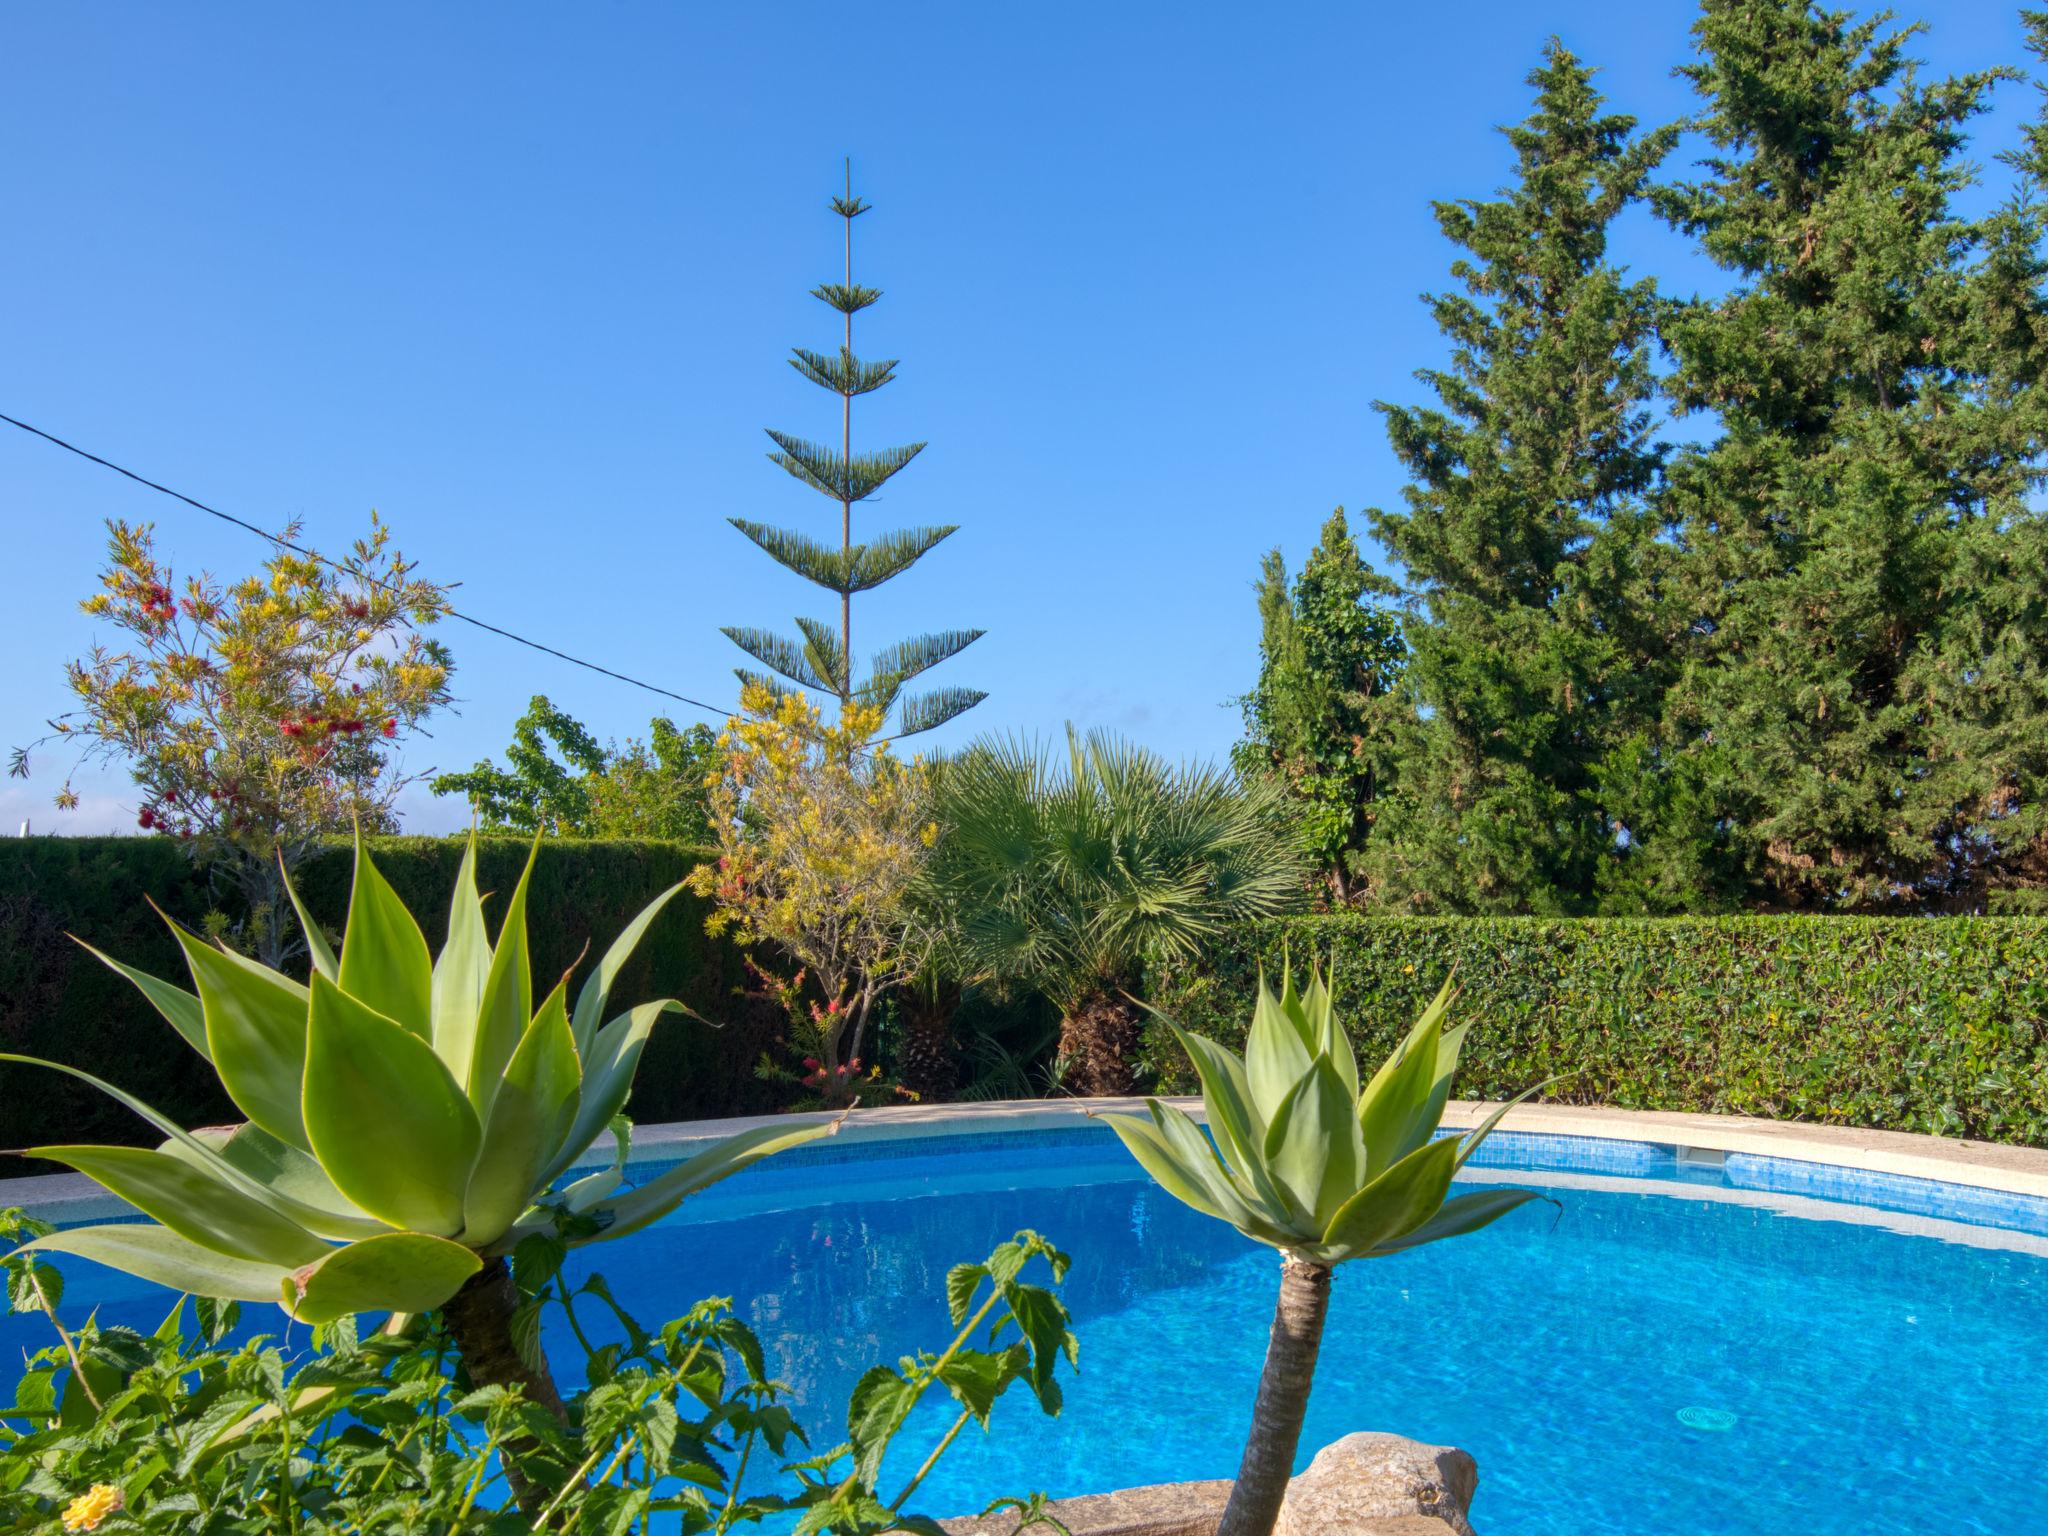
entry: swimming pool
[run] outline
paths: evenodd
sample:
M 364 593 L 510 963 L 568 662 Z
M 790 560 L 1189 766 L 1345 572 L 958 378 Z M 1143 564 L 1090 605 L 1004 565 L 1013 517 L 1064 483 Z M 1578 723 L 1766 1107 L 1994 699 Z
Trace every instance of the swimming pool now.
M 1559 1204 L 1526 1206 L 1477 1236 L 1339 1270 L 1302 1455 L 1353 1429 L 1384 1429 L 1472 1451 L 1482 1472 L 1474 1523 L 1491 1536 L 1755 1536 L 1790 1528 L 1811 1536 L 2026 1530 L 2048 1521 L 2048 1201 L 1742 1154 L 1701 1168 L 1654 1144 L 1499 1132 L 1468 1172 L 1539 1186 Z M 867 1364 L 944 1341 L 944 1271 L 1031 1225 L 1075 1255 L 1066 1293 L 1082 1348 L 1062 1418 L 1046 1420 L 1022 1393 L 1004 1401 L 987 1440 L 970 1431 L 930 1481 L 923 1508 L 963 1512 L 1007 1492 L 1074 1493 L 1234 1472 L 1265 1341 L 1275 1282 L 1272 1253 L 1189 1211 L 1145 1181 L 1107 1130 L 1083 1128 L 828 1141 L 781 1156 L 709 1192 L 643 1235 L 579 1253 L 643 1319 L 671 1316 L 702 1295 L 730 1295 L 758 1330 L 817 1445 L 837 1442 L 850 1385 Z M 163 1298 L 124 1276 L 70 1262 L 66 1310 L 154 1326 Z M 40 1319 L 0 1323 L 0 1348 L 41 1347 Z M 913 1427 L 899 1448 L 913 1464 L 932 1437 Z M 631 1170 L 636 1183 L 665 1166 L 650 1160 Z

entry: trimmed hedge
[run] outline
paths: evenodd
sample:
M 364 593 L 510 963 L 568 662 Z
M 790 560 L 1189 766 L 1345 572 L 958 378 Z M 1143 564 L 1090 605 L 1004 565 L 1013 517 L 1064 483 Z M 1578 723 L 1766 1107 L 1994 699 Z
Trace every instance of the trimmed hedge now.
M 45 1057 L 85 1068 L 131 1091 L 188 1127 L 240 1119 L 203 1062 L 127 983 L 65 937 L 71 933 L 124 962 L 189 985 L 178 946 L 146 901 L 196 928 L 211 909 L 234 910 L 232 894 L 216 894 L 174 843 L 146 837 L 0 839 L 0 1050 Z M 740 997 L 743 969 L 733 947 L 704 935 L 704 901 L 684 891 L 664 911 L 612 991 L 618 1007 L 659 996 L 674 996 L 722 1027 L 673 1016 L 656 1029 L 643 1059 L 629 1112 L 643 1122 L 766 1112 L 782 1107 L 785 1091 L 754 1076 L 754 1064 L 781 1030 L 780 1016 Z M 598 954 L 642 905 L 685 874 L 695 859 L 687 848 L 661 842 L 544 841 L 528 898 L 535 981 L 542 987 L 579 962 L 586 940 Z M 0 1064 L 0 1149 L 57 1141 L 148 1142 L 154 1134 L 126 1110 L 76 1080 L 32 1068 Z M 438 950 L 464 839 L 397 836 L 372 840 L 373 855 Z M 353 861 L 344 845 L 318 853 L 298 878 L 309 907 L 330 933 L 339 932 L 347 907 Z M 479 879 L 493 920 L 517 879 L 529 846 L 522 838 L 484 838 L 479 845 Z M 48 1170 L 50 1165 L 0 1157 L 0 1177 Z
M 1286 950 L 1301 964 L 1313 955 L 1334 963 L 1341 1007 L 1362 1057 L 1383 1058 L 1447 974 L 1464 989 L 1458 1012 L 1472 1022 L 1455 1091 L 1465 1098 L 1506 1098 L 1554 1075 L 1566 1077 L 1545 1096 L 1555 1101 L 1843 1123 L 2033 1145 L 2048 1145 L 2048 919 L 1757 917 L 1640 920 L 1437 919 L 1328 916 L 1269 923 L 1197 963 L 1153 976 L 1154 1001 L 1186 1026 L 1241 1049 L 1261 963 L 1276 977 Z M 1145 1034 L 1144 1060 L 1166 1090 L 1193 1091 L 1193 1073 L 1167 1030 L 1155 1022 Z

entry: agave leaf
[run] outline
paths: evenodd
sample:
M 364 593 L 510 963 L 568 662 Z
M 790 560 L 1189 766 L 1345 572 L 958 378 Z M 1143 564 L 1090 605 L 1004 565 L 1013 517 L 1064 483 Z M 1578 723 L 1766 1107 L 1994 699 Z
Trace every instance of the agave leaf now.
M 358 828 L 352 893 L 337 978 L 340 989 L 373 1011 L 428 1039 L 432 1029 L 432 958 L 418 924 L 363 847 Z
M 196 1162 L 151 1149 L 114 1146 L 56 1145 L 29 1149 L 29 1154 L 67 1164 L 175 1232 L 211 1250 L 269 1265 L 297 1266 L 317 1261 L 329 1251 L 328 1246 L 295 1222 L 239 1191 Z
M 211 1059 L 206 1037 L 203 1011 L 200 999 L 192 993 L 116 960 L 83 941 L 73 940 L 104 964 L 133 983 L 159 1012 L 200 1055 Z
M 576 1001 L 572 1023 L 578 1051 L 587 1055 L 617 975 L 630 960 L 649 927 L 669 902 L 685 887 L 680 881 L 666 890 L 645 906 L 619 934 L 581 988 Z
M 362 1209 L 396 1227 L 438 1235 L 455 1235 L 463 1225 L 463 1195 L 475 1161 L 482 1130 L 474 1111 L 427 1041 L 316 976 L 314 980 L 305 1083 L 305 1121 L 313 1152 L 341 1192 Z
M 685 1011 L 671 1000 L 661 1000 L 637 1006 L 604 1026 L 583 1054 L 583 1076 L 580 1105 L 574 1121 L 536 1186 L 544 1189 L 585 1154 L 627 1102 L 643 1049 L 657 1020 L 665 1013 Z
M 1529 1189 L 1499 1188 L 1464 1194 L 1446 1201 L 1436 1216 L 1403 1235 L 1381 1243 L 1361 1256 L 1380 1257 L 1410 1249 L 1447 1238 L 1469 1234 L 1482 1228 L 1525 1203 L 1542 1197 Z
M 1148 1100 L 1148 1109 L 1164 1143 L 1176 1153 L 1181 1164 L 1201 1180 L 1205 1190 L 1221 1210 L 1224 1219 L 1255 1240 L 1289 1247 L 1315 1235 L 1298 1204 L 1280 1186 L 1281 1199 L 1272 1202 L 1255 1199 L 1229 1175 L 1203 1131 L 1183 1111 L 1155 1100 Z
M 1194 1063 L 1203 1093 L 1206 1118 L 1229 1168 L 1257 1199 L 1278 1209 L 1286 1206 L 1263 1158 L 1265 1128 L 1252 1107 L 1245 1067 L 1235 1055 L 1207 1038 L 1184 1031 L 1169 1019 L 1167 1024 Z
M 233 1257 L 207 1249 L 165 1227 L 141 1222 L 61 1230 L 23 1245 L 23 1250 L 69 1253 L 187 1294 L 251 1302 L 279 1300 L 281 1286 L 289 1282 L 291 1272 L 286 1268 Z
M 1448 982 L 1418 1020 L 1398 1052 L 1382 1065 L 1361 1096 L 1358 1113 L 1368 1154 L 1368 1174 L 1375 1177 L 1425 1142 L 1436 1126 L 1427 1116 L 1439 1056 L 1436 1042 L 1452 993 Z
M 1336 1068 L 1350 1098 L 1356 1101 L 1359 1087 L 1355 1053 L 1348 1037 L 1337 1020 L 1333 992 L 1319 971 L 1312 971 L 1310 983 L 1303 996 L 1303 1009 L 1309 1028 L 1312 1050 L 1328 1057 Z
M 1371 1181 L 1334 1214 L 1323 1235 L 1323 1244 L 1332 1254 L 1332 1261 L 1358 1256 L 1420 1227 L 1442 1207 L 1454 1169 L 1457 1147 L 1455 1139 L 1447 1138 L 1429 1143 L 1406 1156 Z
M 526 920 L 529 885 L 540 847 L 538 835 L 507 908 L 485 982 L 465 1087 L 480 1118 L 486 1114 L 505 1067 L 530 1024 L 533 1008 L 532 989 Z
M 446 941 L 431 970 L 432 1040 L 436 1051 L 458 1083 L 466 1088 L 473 1060 L 479 1012 L 493 957 L 476 882 L 476 834 L 473 828 L 460 864 L 450 906 Z
M 1541 1081 L 1510 1100 L 1497 1105 L 1480 1124 L 1460 1138 L 1457 1166 L 1462 1167 L 1498 1125 L 1507 1112 L 1563 1079 L 1559 1076 Z
M 206 943 L 173 922 L 169 925 L 184 951 L 202 1006 L 210 1057 L 224 1089 L 244 1114 L 282 1141 L 304 1148 L 308 1146 L 299 1105 L 306 1051 L 307 997 L 305 989 L 288 977 Z
M 348 1314 L 375 1311 L 414 1313 L 428 1311 L 445 1303 L 482 1265 L 476 1253 L 456 1242 L 417 1232 L 395 1232 L 369 1238 L 331 1251 L 324 1259 L 285 1278 L 281 1304 L 299 1321 L 322 1325 Z
M 604 1240 L 625 1236 L 666 1216 L 685 1198 L 776 1153 L 837 1132 L 840 1122 L 836 1121 L 793 1126 L 773 1125 L 754 1128 L 723 1140 L 645 1184 L 591 1208 L 595 1216 L 611 1215 L 611 1223 L 598 1235 Z
M 1308 1216 L 1312 1232 L 1319 1235 L 1338 1208 L 1359 1190 L 1366 1177 L 1366 1153 L 1353 1102 L 1335 1065 L 1319 1056 L 1291 1093 L 1267 1131 L 1264 1156 L 1272 1175 Z
M 1425 1114 L 1432 1129 L 1441 1121 L 1464 1042 L 1470 1029 L 1470 1020 L 1462 1020 L 1443 1029 L 1437 1038 L 1437 1060 L 1435 1077 L 1428 1097 Z
M 156 1150 L 214 1172 L 215 1160 L 228 1166 L 218 1176 L 228 1180 L 238 1173 L 261 1189 L 264 1201 L 297 1224 L 327 1239 L 346 1240 L 376 1235 L 390 1228 L 363 1212 L 337 1190 L 326 1172 L 311 1154 L 277 1140 L 257 1126 L 246 1123 L 235 1127 L 203 1129 L 190 1134 L 213 1156 L 204 1159 L 181 1140 L 169 1139 Z
M 581 1073 L 567 1012 L 565 982 L 557 985 L 537 1012 L 507 1066 L 484 1127 L 482 1143 L 463 1200 L 464 1240 L 482 1245 L 502 1236 L 532 1200 L 541 1172 L 552 1161 L 577 1115 Z
M 1144 1170 L 1169 1194 L 1200 1213 L 1218 1220 L 1229 1220 L 1196 1166 L 1189 1166 L 1168 1143 L 1156 1123 L 1127 1113 L 1101 1116 Z
M 299 921 L 313 970 L 332 981 L 338 980 L 338 965 L 329 943 L 320 927 L 304 904 L 279 851 L 280 874 L 286 891 Z
M 1312 1058 L 1309 1045 L 1281 1003 L 1262 982 L 1247 1042 L 1245 1063 L 1252 1104 L 1260 1120 L 1270 1127 L 1283 1102 L 1309 1071 Z
M 614 1165 L 577 1180 L 562 1189 L 561 1198 L 571 1212 L 583 1212 L 620 1187 L 623 1182 L 623 1169 Z

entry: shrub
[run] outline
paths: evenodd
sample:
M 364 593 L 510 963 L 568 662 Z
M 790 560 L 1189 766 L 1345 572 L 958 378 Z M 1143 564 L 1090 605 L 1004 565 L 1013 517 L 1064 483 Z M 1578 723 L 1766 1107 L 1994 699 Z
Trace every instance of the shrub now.
M 1448 974 L 1465 990 L 1458 1010 L 1477 1024 L 1465 1056 L 1460 1090 L 1477 1098 L 1508 1098 L 1546 1077 L 1569 1075 L 1546 1095 L 1551 1101 L 1798 1119 L 2029 1144 L 2048 1144 L 2048 921 L 2029 918 L 1746 917 L 1654 920 L 1404 919 L 1341 915 L 1260 924 L 1190 964 L 1153 970 L 1148 997 L 1184 1025 L 1238 1048 L 1246 1036 L 1242 1005 L 1261 965 L 1277 975 L 1284 954 L 1325 956 L 1352 1004 L 1345 1018 L 1361 1056 L 1382 1058 Z M 1142 1057 L 1164 1089 L 1193 1091 L 1192 1073 L 1168 1030 L 1149 1026 Z

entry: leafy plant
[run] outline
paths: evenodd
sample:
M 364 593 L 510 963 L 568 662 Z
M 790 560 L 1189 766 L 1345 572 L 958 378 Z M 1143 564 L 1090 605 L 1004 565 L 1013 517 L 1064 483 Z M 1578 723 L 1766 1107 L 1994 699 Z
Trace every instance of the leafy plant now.
M 535 1005 L 525 920 L 531 854 L 492 945 L 475 882 L 473 838 L 455 883 L 445 947 L 435 961 L 414 919 L 360 847 L 345 937 L 338 957 L 310 921 L 305 930 L 314 969 L 308 986 L 177 929 L 196 994 L 101 956 L 142 991 L 191 1047 L 207 1058 L 248 1124 L 188 1133 L 136 1098 L 75 1067 L 3 1055 L 79 1077 L 129 1106 L 168 1139 L 156 1148 L 56 1144 L 31 1152 L 76 1168 L 154 1219 L 42 1234 L 26 1250 L 73 1253 L 187 1293 L 226 1300 L 276 1302 L 297 1319 L 320 1324 L 370 1310 L 415 1313 L 446 1306 L 448 1327 L 475 1382 L 521 1386 L 530 1401 L 559 1413 L 561 1400 L 538 1352 L 520 1349 L 512 1327 L 519 1301 L 504 1259 L 528 1236 L 550 1234 L 569 1247 L 627 1235 L 657 1220 L 689 1195 L 777 1151 L 828 1133 L 833 1125 L 767 1126 L 725 1140 L 634 1190 L 615 1167 L 554 1187 L 621 1112 L 649 1032 L 673 1002 L 647 1002 L 603 1023 L 611 981 L 676 888 L 651 902 L 604 954 L 569 1007 L 566 976 Z
M 1496 1187 L 1447 1199 L 1452 1178 L 1506 1113 L 1504 1104 L 1466 1136 L 1435 1139 L 1468 1025 L 1445 1027 L 1453 992 L 1446 982 L 1395 1053 L 1362 1085 L 1350 1042 L 1336 1020 L 1333 994 L 1318 973 L 1299 994 L 1287 974 L 1277 997 L 1261 978 L 1244 1058 L 1207 1039 L 1171 1026 L 1198 1073 L 1210 1138 L 1180 1108 L 1152 1099 L 1148 1117 L 1109 1115 L 1108 1123 L 1145 1171 L 1173 1197 L 1283 1254 L 1280 1294 L 1244 1457 L 1217 1536 L 1269 1536 L 1285 1494 L 1306 1409 L 1335 1266 L 1355 1259 L 1384 1257 L 1478 1230 L 1536 1196 L 1529 1191 Z
M 227 586 L 202 573 L 179 582 L 155 551 L 151 527 L 110 521 L 109 561 L 84 609 L 127 635 L 129 649 L 98 647 L 65 669 L 78 709 L 52 722 L 53 739 L 76 745 L 82 762 L 110 760 L 126 764 L 144 798 L 137 819 L 141 829 L 185 841 L 199 858 L 227 870 L 249 903 L 243 945 L 274 967 L 294 951 L 281 874 L 295 868 L 316 838 L 355 826 L 388 827 L 391 804 L 408 780 L 394 769 L 396 745 L 449 697 L 450 658 L 445 648 L 422 633 L 447 611 L 446 590 L 415 576 L 415 566 L 391 547 L 389 528 L 374 519 L 371 534 L 337 562 L 291 547 L 299 530 L 289 525 L 262 571 Z M 26 777 L 29 748 L 15 751 L 11 772 Z M 68 780 L 56 799 L 63 809 L 78 803 Z
M 935 819 L 948 830 L 938 842 L 918 899 L 950 962 L 970 978 L 1037 989 L 1061 1009 L 1064 1078 L 1080 1094 L 1130 1092 L 1139 1016 L 1124 994 L 1137 986 L 1142 964 L 1193 954 L 1249 920 L 1285 911 L 1302 901 L 1305 869 L 1283 826 L 1277 792 L 1200 766 L 1175 769 L 1140 748 L 1107 736 L 1070 733 L 1062 772 L 1027 743 L 983 742 L 945 765 L 937 780 Z
M 977 1265 L 961 1265 L 947 1281 L 957 1335 L 945 1351 L 868 1371 L 855 1395 L 847 1445 L 814 1457 L 755 1336 L 722 1297 L 703 1301 L 656 1330 L 643 1327 L 595 1274 L 572 1286 L 561 1272 L 562 1244 L 531 1238 L 518 1257 L 519 1285 L 533 1308 L 558 1308 L 585 1351 L 585 1382 L 558 1416 L 524 1399 L 517 1387 L 474 1385 L 443 1322 L 428 1316 L 360 1338 L 349 1318 L 317 1330 L 311 1356 L 243 1332 L 237 1304 L 179 1301 L 154 1333 L 59 1321 L 62 1274 L 33 1252 L 5 1260 L 15 1310 L 44 1312 L 59 1342 L 29 1358 L 0 1419 L 0 1533 L 69 1529 L 239 1536 L 284 1532 L 490 1536 L 557 1531 L 622 1536 L 657 1517 L 682 1536 L 725 1531 L 798 1510 L 801 1531 L 856 1536 L 940 1528 L 905 1506 L 967 1423 L 988 1424 L 995 1399 L 1020 1380 L 1057 1413 L 1056 1363 L 1075 1351 L 1057 1295 L 1018 1277 L 1034 1258 L 1064 1273 L 1065 1255 L 1027 1231 Z M 893 1502 L 875 1495 L 881 1462 L 917 1402 L 939 1384 L 961 1408 Z M 1029 1525 L 1063 1530 L 1036 1495 L 994 1501 Z M 509 1495 L 520 1485 L 554 1488 L 546 1502 L 524 1513 Z M 0 1236 L 33 1236 L 46 1228 L 0 1212 Z

